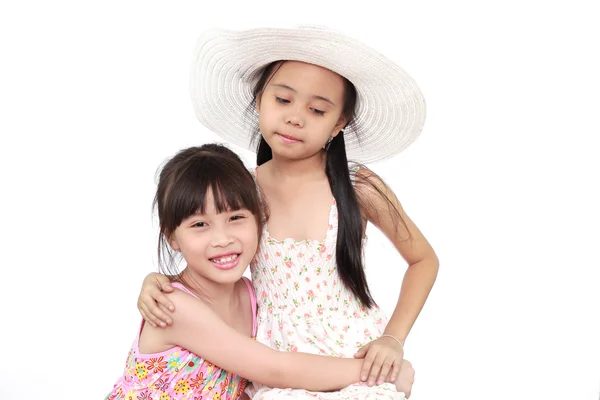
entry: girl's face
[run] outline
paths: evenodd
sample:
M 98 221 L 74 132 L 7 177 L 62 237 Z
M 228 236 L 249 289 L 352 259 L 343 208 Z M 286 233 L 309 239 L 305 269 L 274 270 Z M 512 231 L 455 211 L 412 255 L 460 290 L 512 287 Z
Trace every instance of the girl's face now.
M 339 75 L 327 69 L 315 65 L 293 61 L 286 61 L 278 68 L 265 87 L 257 102 L 257 109 L 259 113 L 259 124 L 262 135 L 271 148 L 274 154 L 291 159 L 300 159 L 312 156 L 320 151 L 330 138 L 335 137 L 344 126 L 346 122 L 342 114 L 344 102 L 344 79 Z
M 217 213 L 212 192 L 208 191 L 206 201 L 206 214 L 194 214 L 182 221 L 171 237 L 169 243 L 174 250 L 180 251 L 187 263 L 187 272 L 194 275 L 192 279 L 198 277 L 222 284 L 233 283 L 240 279 L 257 251 L 258 243 L 258 224 L 255 216 L 247 209 Z

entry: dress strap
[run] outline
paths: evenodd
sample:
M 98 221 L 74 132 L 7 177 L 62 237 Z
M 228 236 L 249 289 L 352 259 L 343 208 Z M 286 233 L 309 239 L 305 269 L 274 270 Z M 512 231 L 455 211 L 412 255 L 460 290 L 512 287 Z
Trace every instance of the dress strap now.
M 257 301 L 255 292 L 251 282 L 248 278 L 242 276 L 242 278 L 246 285 L 248 289 L 250 297 L 251 302 L 252 318 L 253 323 L 252 324 L 252 337 L 255 337 L 257 333 Z

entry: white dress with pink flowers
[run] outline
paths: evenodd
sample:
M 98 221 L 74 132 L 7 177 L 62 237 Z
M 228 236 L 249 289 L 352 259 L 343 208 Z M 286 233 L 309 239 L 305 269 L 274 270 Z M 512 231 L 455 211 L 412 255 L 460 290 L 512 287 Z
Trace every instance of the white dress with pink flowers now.
M 257 255 L 251 264 L 252 279 L 258 300 L 258 329 L 256 340 L 277 350 L 301 352 L 351 358 L 361 346 L 379 337 L 387 324 L 387 320 L 380 308 L 366 309 L 345 285 L 340 280 L 335 261 L 337 232 L 338 210 L 334 200 L 329 217 L 329 228 L 324 241 L 311 240 L 297 241 L 290 239 L 280 241 L 273 239 L 265 226 Z M 303 399 L 405 399 L 404 393 L 398 393 L 392 383 L 369 387 L 363 384 L 352 385 L 340 391 L 323 393 L 304 390 L 276 389 L 265 387 L 258 384 L 248 385 L 247 392 L 254 399 L 278 399 L 282 398 Z

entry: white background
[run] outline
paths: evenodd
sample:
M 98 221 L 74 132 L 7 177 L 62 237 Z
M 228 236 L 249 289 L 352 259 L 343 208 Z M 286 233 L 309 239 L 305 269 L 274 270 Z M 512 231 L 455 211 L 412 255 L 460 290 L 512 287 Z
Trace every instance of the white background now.
M 143 276 L 155 269 L 156 228 L 151 214 L 155 170 L 166 157 L 187 146 L 218 140 L 195 120 L 188 90 L 189 66 L 196 37 L 207 27 L 244 28 L 271 25 L 321 24 L 353 34 L 398 62 L 421 85 L 429 110 L 422 137 L 398 158 L 371 166 L 390 183 L 409 213 L 434 246 L 442 262 L 437 283 L 406 344 L 406 354 L 417 370 L 413 399 L 598 399 L 600 382 L 599 204 L 600 64 L 598 57 L 600 27 L 591 1 L 400 1 L 391 9 L 381 1 L 347 2 L 109 1 L 16 1 L 0 5 L 0 209 L 2 258 L 0 384 L 0 399 L 102 399 L 123 369 L 125 358 L 139 323 L 136 301 Z M 368 277 L 377 301 L 391 314 L 406 266 L 381 235 L 371 229 L 367 253 Z M 251 167 L 252 154 L 241 152 Z

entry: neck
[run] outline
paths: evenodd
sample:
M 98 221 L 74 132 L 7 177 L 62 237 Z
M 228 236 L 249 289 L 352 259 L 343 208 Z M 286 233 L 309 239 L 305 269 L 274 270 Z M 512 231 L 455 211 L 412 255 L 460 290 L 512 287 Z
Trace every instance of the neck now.
M 209 306 L 220 313 L 228 310 L 234 306 L 238 299 L 235 293 L 235 282 L 231 283 L 220 283 L 212 281 L 195 273 L 190 268 L 186 268 L 182 274 L 185 286 L 201 299 L 206 302 Z
M 272 174 L 277 179 L 296 179 L 301 178 L 303 179 L 315 177 L 321 178 L 325 173 L 326 155 L 326 151 L 320 151 L 314 155 L 303 159 L 289 159 L 273 154 L 273 158 L 270 161 Z

